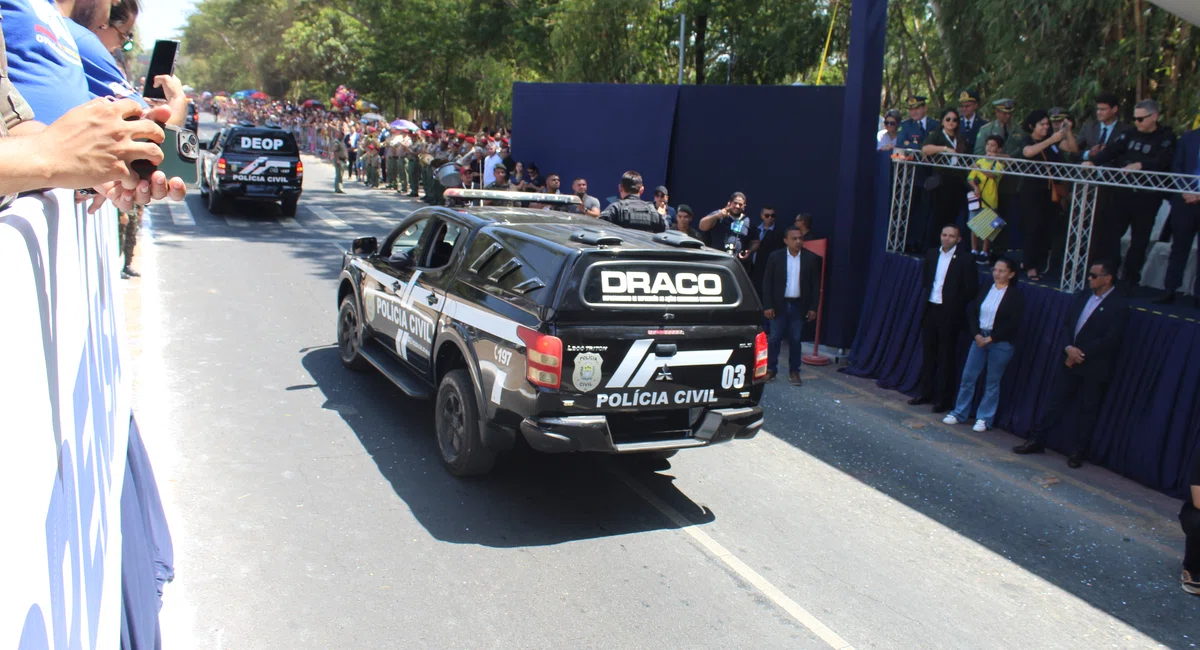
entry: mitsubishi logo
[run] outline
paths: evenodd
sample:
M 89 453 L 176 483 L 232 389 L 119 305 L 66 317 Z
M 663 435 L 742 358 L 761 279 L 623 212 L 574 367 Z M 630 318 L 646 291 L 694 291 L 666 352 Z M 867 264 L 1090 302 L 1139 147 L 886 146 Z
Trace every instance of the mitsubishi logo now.
M 659 369 L 655 377 L 655 381 L 673 381 L 673 376 L 667 364 L 663 364 Z

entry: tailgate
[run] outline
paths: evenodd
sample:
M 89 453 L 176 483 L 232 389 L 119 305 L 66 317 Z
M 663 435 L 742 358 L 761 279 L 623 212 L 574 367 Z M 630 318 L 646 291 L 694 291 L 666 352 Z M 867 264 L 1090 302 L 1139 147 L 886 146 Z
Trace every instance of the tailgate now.
M 555 331 L 563 344 L 563 369 L 560 393 L 564 400 L 575 400 L 574 407 L 604 412 L 667 410 L 700 407 L 726 407 L 756 403 L 762 389 L 752 385 L 756 336 L 759 330 L 756 324 L 736 325 L 623 326 L 558 326 Z
M 297 185 L 297 166 L 300 160 L 283 156 L 263 155 L 255 157 L 242 157 L 228 160 L 229 170 L 228 179 L 235 182 L 250 183 L 260 185 Z

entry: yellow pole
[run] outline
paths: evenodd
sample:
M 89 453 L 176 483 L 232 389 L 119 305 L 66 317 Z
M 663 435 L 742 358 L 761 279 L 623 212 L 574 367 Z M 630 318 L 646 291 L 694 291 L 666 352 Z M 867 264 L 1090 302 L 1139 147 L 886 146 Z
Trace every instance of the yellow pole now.
M 832 15 L 830 27 L 827 35 L 827 39 L 824 46 L 816 84 L 818 86 L 820 85 L 824 68 L 826 63 L 828 50 L 831 42 L 832 34 L 836 20 L 837 11 L 841 0 L 835 0 Z

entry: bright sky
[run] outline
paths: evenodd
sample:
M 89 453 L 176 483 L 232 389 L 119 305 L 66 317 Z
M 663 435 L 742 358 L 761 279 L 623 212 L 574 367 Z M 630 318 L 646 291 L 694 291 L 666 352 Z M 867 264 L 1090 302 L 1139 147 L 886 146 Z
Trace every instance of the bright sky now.
M 155 41 L 161 39 L 177 38 L 179 30 L 185 25 L 187 16 L 193 10 L 196 0 L 141 0 L 141 11 L 137 21 L 137 26 L 140 36 L 141 46 L 148 51 L 152 49 Z

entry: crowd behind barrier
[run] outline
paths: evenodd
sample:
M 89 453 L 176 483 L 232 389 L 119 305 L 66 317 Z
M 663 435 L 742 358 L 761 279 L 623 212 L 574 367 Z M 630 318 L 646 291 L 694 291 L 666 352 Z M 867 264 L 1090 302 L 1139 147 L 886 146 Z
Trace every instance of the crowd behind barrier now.
M 107 648 L 122 640 L 124 647 L 154 647 L 158 634 L 158 615 L 163 587 L 173 576 L 173 555 L 154 476 L 131 413 L 131 367 L 124 320 L 116 210 L 109 206 L 90 216 L 69 190 L 58 190 L 21 197 L 0 214 L 0 300 L 7 308 L 0 322 L 0 431 L 5 432 L 5 451 L 0 456 L 0 482 L 7 497 L 3 510 L 5 523 L 4 586 L 0 593 L 0 640 L 19 648 Z

